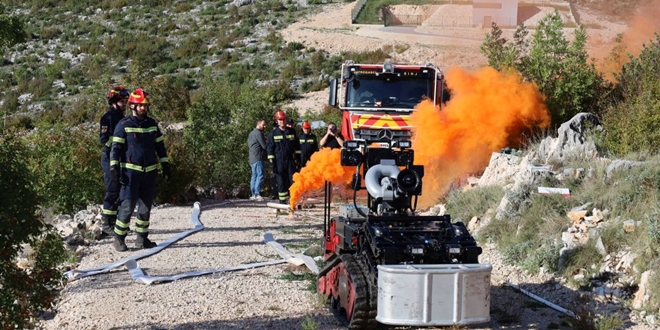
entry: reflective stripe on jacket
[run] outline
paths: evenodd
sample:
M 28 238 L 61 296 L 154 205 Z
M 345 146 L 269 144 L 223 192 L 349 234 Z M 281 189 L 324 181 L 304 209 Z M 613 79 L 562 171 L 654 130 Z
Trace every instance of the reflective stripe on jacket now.
M 99 140 L 103 147 L 103 152 L 107 155 L 109 155 L 112 143 L 114 130 L 115 130 L 116 126 L 121 119 L 124 118 L 124 114 L 120 110 L 110 107 L 106 113 L 102 117 L 100 121 L 100 127 Z
M 269 133 L 267 145 L 267 154 L 268 160 L 282 160 L 286 159 L 291 160 L 300 155 L 300 148 L 298 139 L 297 139 L 295 131 L 291 128 L 286 128 L 283 130 L 278 127 L 276 127 Z
M 118 123 L 114 133 L 110 161 L 111 166 L 119 164 L 122 168 L 129 169 L 136 171 L 148 172 L 160 169 L 160 163 L 168 161 L 166 150 L 163 142 L 164 138 L 157 125 L 156 121 L 150 117 L 140 120 L 136 117 L 131 115 L 124 118 Z

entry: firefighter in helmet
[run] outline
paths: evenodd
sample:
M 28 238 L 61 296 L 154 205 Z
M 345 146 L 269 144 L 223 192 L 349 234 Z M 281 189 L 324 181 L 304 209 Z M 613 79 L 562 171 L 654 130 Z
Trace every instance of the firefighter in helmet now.
M 130 219 L 136 205 L 138 205 L 135 232 L 137 233 L 136 248 L 151 248 L 158 245 L 148 239 L 151 209 L 156 195 L 155 189 L 158 169 L 162 168 L 164 178 L 170 178 L 170 169 L 163 137 L 156 121 L 147 115 L 150 104 L 147 94 L 142 89 L 138 88 L 129 95 L 128 104 L 132 114 L 125 117 L 118 124 L 114 132 L 110 163 L 113 180 L 121 183 L 120 197 L 121 201 L 114 230 L 115 238 L 113 245 L 117 251 L 126 251 L 125 238 L 129 229 Z
M 117 211 L 119 200 L 120 187 L 119 183 L 111 180 L 110 171 L 110 153 L 113 137 L 114 130 L 119 121 L 123 118 L 127 102 L 129 95 L 129 91 L 120 86 L 116 86 L 111 89 L 107 96 L 107 101 L 109 105 L 109 109 L 102 117 L 100 121 L 100 142 L 103 146 L 103 150 L 101 154 L 101 164 L 104 174 L 105 195 L 104 195 L 102 215 L 102 230 L 97 239 L 101 239 L 112 235 L 114 231 L 114 227 L 117 216 Z
M 299 140 L 301 152 L 300 168 L 304 167 L 311 157 L 313 153 L 319 150 L 317 138 L 315 134 L 311 132 L 311 125 L 309 121 L 303 121 L 302 126 L 302 132 L 299 136 Z
M 278 196 L 280 204 L 287 204 L 289 199 L 289 188 L 292 183 L 292 177 L 296 168 L 295 164 L 300 156 L 300 146 L 294 129 L 286 126 L 287 118 L 284 111 L 280 110 L 275 113 L 275 118 L 277 125 L 269 134 L 267 144 L 267 156 L 272 170 L 275 175 L 277 183 Z

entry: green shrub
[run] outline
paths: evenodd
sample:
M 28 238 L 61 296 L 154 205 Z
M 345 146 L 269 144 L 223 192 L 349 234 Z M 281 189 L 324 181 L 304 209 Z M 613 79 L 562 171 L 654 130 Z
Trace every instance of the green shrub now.
M 192 5 L 188 3 L 183 3 L 181 4 L 177 4 L 174 10 L 175 13 L 180 13 L 187 12 L 193 9 L 194 8 L 193 5 Z
M 68 60 L 61 58 L 57 58 L 53 63 L 46 66 L 44 71 L 46 76 L 52 79 L 63 79 L 63 72 L 69 68 L 70 64 Z
M 53 207 L 59 212 L 70 214 L 84 208 L 91 203 L 101 203 L 104 191 L 102 172 L 99 161 L 101 148 L 96 130 L 85 131 L 80 129 L 65 127 L 39 131 L 29 136 L 29 141 L 34 148 L 28 162 L 30 170 L 34 173 L 36 182 L 34 186 L 39 195 L 44 197 L 42 207 Z
M 161 203 L 187 203 L 193 201 L 185 193 L 190 187 L 194 186 L 199 168 L 202 164 L 195 164 L 193 161 L 193 147 L 185 142 L 183 131 L 164 131 L 165 143 L 171 168 L 171 176 L 169 180 L 160 177 L 157 182 L 157 193 L 156 202 Z
M 58 36 L 62 34 L 62 32 L 60 28 L 56 26 L 52 27 L 48 27 L 42 28 L 40 37 L 44 40 L 49 40 L 57 38 Z
M 129 56 L 135 63 L 135 64 L 148 69 L 154 68 L 164 61 L 168 59 L 166 50 L 169 46 L 169 44 L 165 38 L 152 36 L 145 33 L 138 33 L 125 47 L 127 48 Z M 148 43 L 144 41 L 148 39 Z
M 36 215 L 36 208 L 40 202 L 37 192 L 33 188 L 36 182 L 27 165 L 29 150 L 15 139 L 0 136 L 0 218 L 3 224 L 0 228 L 0 279 L 2 290 L 0 297 L 0 329 L 23 329 L 30 328 L 42 309 L 50 307 L 57 295 L 57 289 L 63 272 L 57 267 L 64 259 L 65 254 L 61 238 Z M 19 268 L 15 261 L 24 244 L 30 245 L 34 251 L 30 258 L 35 264 L 30 270 Z
M 193 147 L 193 153 L 191 159 L 194 167 L 201 169 L 197 174 L 198 183 L 208 186 L 217 187 L 229 192 L 236 187 L 245 187 L 249 185 L 250 168 L 247 162 L 247 137 L 259 118 L 270 119 L 277 108 L 277 104 L 292 96 L 287 86 L 277 85 L 265 87 L 257 87 L 254 83 L 247 82 L 242 85 L 237 84 L 226 77 L 218 79 L 205 81 L 202 88 L 194 95 L 188 114 L 189 124 L 184 131 L 187 144 Z M 295 119 L 295 113 L 288 113 Z
M 20 105 L 18 100 L 19 94 L 18 92 L 12 89 L 13 90 L 10 90 L 6 91 L 3 99 L 3 103 L 0 109 L 2 109 L 5 114 L 10 114 L 14 113 L 18 110 Z
M 106 74 L 110 71 L 110 63 L 108 57 L 104 55 L 100 54 L 95 54 L 84 58 L 81 62 L 81 69 L 86 79 L 94 81 L 102 78 Z
M 656 62 L 660 53 L 660 35 L 656 35 L 654 40 L 644 45 L 637 58 L 630 56 L 629 63 L 624 64 L 616 78 L 617 82 L 612 95 L 612 104 L 603 115 L 603 122 L 606 129 L 603 140 L 603 148 L 617 155 L 623 155 L 630 152 L 645 151 L 656 153 L 659 149 L 660 134 L 658 132 L 658 125 L 660 105 L 660 82 L 657 78 L 660 73 L 660 64 Z
M 504 195 L 504 191 L 501 186 L 493 185 L 491 186 L 479 187 L 463 192 L 456 190 L 451 192 L 445 201 L 446 206 L 448 213 L 452 215 L 452 219 L 461 220 L 467 223 L 472 217 L 476 216 L 482 218 L 488 209 L 496 209 L 501 200 Z
M 522 268 L 529 273 L 534 274 L 538 273 L 541 267 L 543 267 L 547 273 L 557 272 L 558 270 L 559 253 L 563 245 L 556 239 L 549 238 L 543 241 L 540 246 L 532 251 L 527 256 L 522 258 Z
M 583 27 L 576 28 L 572 42 L 567 39 L 563 31 L 564 25 L 560 12 L 556 11 L 547 15 L 540 21 L 531 38 L 527 38 L 529 32 L 524 25 L 518 27 L 511 42 L 502 37 L 502 30 L 494 23 L 491 32 L 487 34 L 484 42 L 481 47 L 481 52 L 487 56 L 489 65 L 499 70 L 507 70 L 514 69 L 522 74 L 525 79 L 535 83 L 547 98 L 546 103 L 554 125 L 558 125 L 568 120 L 580 112 L 599 112 L 604 107 L 603 96 L 608 94 L 609 86 L 595 67 L 594 63 L 589 61 L 586 46 L 587 35 Z
M 315 319 L 308 315 L 307 315 L 305 319 L 301 325 L 301 328 L 304 330 L 316 330 L 319 328 L 320 324 L 314 320 Z
M 34 120 L 37 127 L 42 128 L 48 128 L 60 122 L 61 122 L 64 113 L 61 107 L 57 105 L 51 103 L 51 106 L 47 107 L 37 115 Z
M 377 50 L 362 52 L 348 52 L 343 54 L 343 60 L 352 60 L 356 63 L 383 63 L 387 59 L 391 57 L 389 54 L 382 49 L 375 49 Z
M 589 273 L 592 273 L 598 270 L 600 265 L 602 262 L 602 257 L 596 248 L 592 245 L 585 245 L 574 248 L 568 255 L 564 269 L 559 270 L 565 278 L 572 279 L 574 275 L 578 273 L 579 270 L 585 270 Z M 592 265 L 596 267 L 592 269 Z
M 8 132 L 18 132 L 35 128 L 35 125 L 33 120 L 30 116 L 26 115 L 18 115 L 20 116 L 13 117 L 10 121 L 5 128 Z
M 187 58 L 197 56 L 206 53 L 206 48 L 205 41 L 201 37 L 197 36 L 192 36 L 187 38 L 182 42 L 180 46 L 175 49 L 173 53 L 175 57 L 182 58 Z
M 32 93 L 35 100 L 44 100 L 48 98 L 52 89 L 53 79 L 43 76 L 39 76 L 31 80 L 29 84 L 29 89 Z
M 171 76 L 162 76 L 155 79 L 152 83 L 144 86 L 150 94 L 149 96 L 152 103 L 150 110 L 150 116 L 156 118 L 161 121 L 173 123 L 174 122 L 185 121 L 186 111 L 190 104 L 190 100 L 188 88 L 185 84 L 185 80 L 179 80 Z
M 297 76 L 302 77 L 306 76 L 311 72 L 309 66 L 309 62 L 295 59 L 290 59 L 286 66 L 282 69 L 281 78 L 286 80 L 290 80 Z

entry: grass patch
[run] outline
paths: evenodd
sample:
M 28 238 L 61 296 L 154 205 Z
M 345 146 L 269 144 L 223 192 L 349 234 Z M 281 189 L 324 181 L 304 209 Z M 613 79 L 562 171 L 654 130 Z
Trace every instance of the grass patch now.
M 453 219 L 465 222 L 469 221 L 473 216 L 483 217 L 489 209 L 496 209 L 504 194 L 504 190 L 499 186 L 493 185 L 495 186 L 478 187 L 464 192 L 458 191 L 454 191 L 450 193 L 445 202 L 448 213 L 451 214 Z
M 283 246 L 287 248 L 289 250 L 300 250 L 305 249 L 314 244 L 312 243 L 314 242 L 293 242 L 289 243 L 284 243 Z
M 277 278 L 281 280 L 294 281 L 308 281 L 309 283 L 305 290 L 315 293 L 317 291 L 317 275 L 313 273 L 309 272 L 299 273 L 295 273 L 292 271 L 288 270 Z
M 310 315 L 307 315 L 301 325 L 301 329 L 306 330 L 315 330 L 319 328 L 320 324 L 321 323 L 316 322 Z

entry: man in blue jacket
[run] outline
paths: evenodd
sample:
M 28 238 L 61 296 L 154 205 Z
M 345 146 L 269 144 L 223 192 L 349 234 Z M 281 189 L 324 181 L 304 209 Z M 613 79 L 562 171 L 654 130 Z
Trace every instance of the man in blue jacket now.
M 136 205 L 138 206 L 135 232 L 137 233 L 136 248 L 152 248 L 158 245 L 148 239 L 150 214 L 155 195 L 157 172 L 162 167 L 164 178 L 170 178 L 170 169 L 163 137 L 155 120 L 150 118 L 147 114 L 150 103 L 145 92 L 140 88 L 131 93 L 128 102 L 132 115 L 127 116 L 119 122 L 114 132 L 110 163 L 113 180 L 121 183 L 120 198 L 122 202 L 119 208 L 117 220 L 114 229 L 115 239 L 113 245 L 116 250 L 121 252 L 128 250 L 125 240 L 129 227 L 131 216 Z

